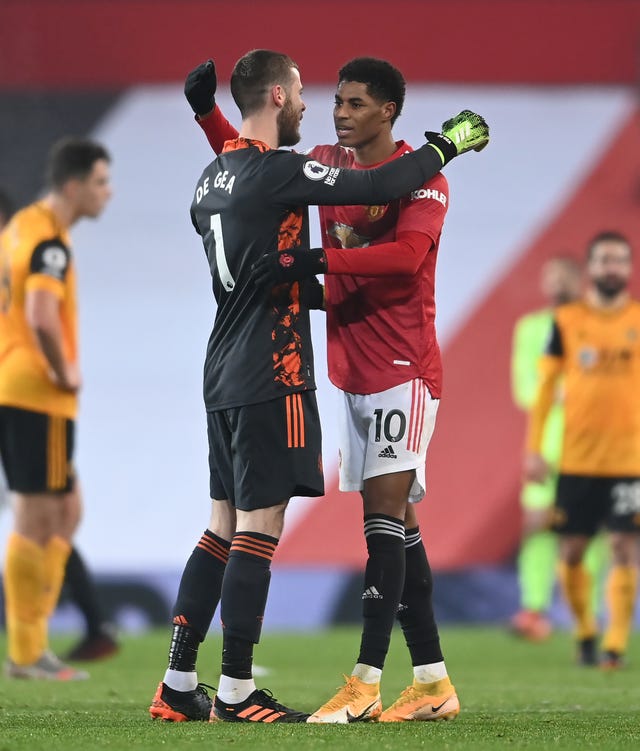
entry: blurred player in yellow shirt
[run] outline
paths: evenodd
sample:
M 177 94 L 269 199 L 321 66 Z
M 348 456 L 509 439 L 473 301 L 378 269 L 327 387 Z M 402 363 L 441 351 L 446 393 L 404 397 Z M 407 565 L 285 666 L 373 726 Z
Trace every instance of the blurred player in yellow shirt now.
M 616 232 L 602 232 L 588 246 L 587 269 L 589 285 L 584 299 L 556 309 L 550 339 L 540 362 L 540 386 L 529 419 L 525 473 L 530 482 L 545 482 L 550 468 L 541 454 L 545 421 L 553 403 L 558 379 L 563 378 L 565 399 L 565 422 L 553 527 L 560 535 L 560 584 L 576 621 L 580 663 L 596 664 L 597 625 L 590 596 L 591 578 L 582 562 L 588 542 L 602 526 L 608 530 L 613 564 L 606 581 L 606 597 L 609 622 L 603 637 L 601 665 L 607 668 L 620 668 L 632 625 L 637 582 L 638 540 L 640 529 L 640 303 L 630 298 L 628 286 L 632 270 L 632 253 L 628 239 Z
M 68 139 L 56 145 L 51 152 L 48 168 L 49 192 L 39 201 L 16 213 L 0 236 L 0 452 L 9 488 L 14 494 L 14 529 L 7 542 L 4 579 L 9 658 L 4 669 L 9 677 L 70 680 L 88 677 L 86 673 L 67 666 L 48 650 L 48 620 L 57 603 L 74 532 L 81 514 L 81 497 L 73 466 L 73 451 L 78 392 L 81 385 L 77 346 L 76 279 L 69 234 L 70 227 L 82 217 L 97 218 L 110 198 L 109 154 L 101 145 L 82 139 Z
M 544 482 L 525 482 L 521 491 L 520 500 L 523 511 L 523 536 L 517 563 L 521 607 L 511 620 L 511 629 L 514 634 L 535 642 L 544 640 L 551 634 L 552 626 L 548 618 L 556 579 L 557 545 L 556 535 L 550 530 L 557 487 L 557 467 L 561 454 L 564 417 L 561 385 L 546 419 L 541 447 L 541 452 L 550 468 Z M 514 326 L 511 367 L 511 382 L 514 401 L 524 411 L 529 411 L 535 399 L 538 383 L 538 362 L 551 333 L 555 308 L 581 297 L 582 269 L 574 258 L 567 256 L 555 256 L 546 261 L 541 269 L 540 290 L 548 306 L 523 315 Z M 600 537 L 588 548 L 585 563 L 594 580 L 593 595 L 594 608 L 599 601 L 600 593 L 597 586 L 606 556 L 606 546 Z

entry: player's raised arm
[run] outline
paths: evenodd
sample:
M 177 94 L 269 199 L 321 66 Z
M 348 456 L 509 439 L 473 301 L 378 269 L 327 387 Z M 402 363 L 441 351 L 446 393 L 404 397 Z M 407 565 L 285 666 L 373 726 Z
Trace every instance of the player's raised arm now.
M 489 128 L 483 117 L 469 110 L 464 110 L 457 115 L 444 122 L 442 126 L 442 132 L 429 131 L 425 132 L 429 145 L 440 157 L 440 161 L 434 160 L 429 151 L 427 157 L 420 155 L 415 157 L 424 171 L 424 182 L 432 178 L 449 161 L 456 156 L 470 150 L 480 151 L 489 143 Z M 238 137 L 238 131 L 229 123 L 216 103 L 217 78 L 214 61 L 210 59 L 192 69 L 186 77 L 184 89 L 185 95 L 215 154 L 221 153 L 225 141 Z M 386 199 L 372 199 L 375 200 L 392 200 L 401 196 L 401 193 Z M 334 206 L 340 203 L 331 201 Z M 413 184 L 411 189 L 419 186 Z
M 385 203 L 408 193 L 431 179 L 439 172 L 442 165 L 458 155 L 470 150 L 481 150 L 488 144 L 489 128 L 483 118 L 467 109 L 443 124 L 443 133 L 426 132 L 430 142 L 418 150 L 405 155 L 376 169 L 362 170 L 347 170 L 326 165 L 294 154 L 286 155 L 292 159 L 301 159 L 302 179 L 298 170 L 280 172 L 284 182 L 274 184 L 274 195 L 281 201 L 292 201 L 294 193 L 299 203 L 326 205 Z M 421 233 L 404 233 L 393 242 L 372 248 L 350 249 L 347 254 L 339 249 L 291 249 L 285 254 L 266 254 L 253 265 L 252 276 L 257 286 L 267 286 L 304 279 L 317 274 L 334 273 L 355 273 L 368 276 L 376 276 L 413 274 L 431 245 Z
M 489 128 L 484 118 L 466 109 L 455 117 L 445 122 L 441 134 L 429 130 L 425 134 L 430 141 L 420 148 L 380 167 L 366 170 L 350 170 L 326 165 L 299 154 L 274 151 L 270 158 L 279 161 L 270 190 L 273 197 L 283 205 L 330 205 L 381 204 L 399 198 L 422 185 L 436 175 L 444 165 L 457 156 L 471 150 L 479 151 L 486 146 L 489 140 Z
M 215 95 L 217 87 L 217 79 L 215 65 L 212 58 L 197 66 L 187 74 L 185 81 L 184 90 L 185 96 L 198 119 L 204 119 L 215 109 Z
M 209 59 L 189 72 L 186 78 L 184 88 L 185 96 L 195 114 L 195 119 L 203 130 L 211 147 L 216 154 L 221 154 L 225 141 L 237 138 L 239 132 L 229 123 L 216 103 L 215 96 L 217 85 L 217 79 L 214 61 Z

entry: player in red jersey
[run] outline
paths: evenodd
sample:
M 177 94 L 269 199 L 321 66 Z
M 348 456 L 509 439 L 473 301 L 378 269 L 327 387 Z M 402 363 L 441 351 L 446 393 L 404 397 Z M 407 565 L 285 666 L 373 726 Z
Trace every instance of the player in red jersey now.
M 302 252 L 316 259 L 298 271 L 299 255 L 291 252 L 288 265 L 271 253 L 256 264 L 254 275 L 259 284 L 275 284 L 307 276 L 310 270 L 326 274 L 329 378 L 344 394 L 341 446 L 340 488 L 362 491 L 368 557 L 363 594 L 363 633 L 358 660 L 344 687 L 312 715 L 311 722 L 345 722 L 378 719 L 385 721 L 452 718 L 459 713 L 459 702 L 444 663 L 432 607 L 432 578 L 413 506 L 424 494 L 426 449 L 433 430 L 441 388 L 441 360 L 435 333 L 434 272 L 440 236 L 448 202 L 447 180 L 440 173 L 406 197 L 381 206 L 331 206 L 320 208 L 323 249 Z M 405 83 L 400 72 L 384 60 L 357 58 L 340 69 L 334 112 L 338 145 L 314 147 L 309 154 L 320 162 L 342 168 L 372 168 L 410 152 L 412 147 L 392 137 L 392 127 L 403 106 Z M 184 89 L 211 144 L 216 152 L 238 134 L 214 105 L 215 69 L 210 61 L 193 70 Z M 414 681 L 391 707 L 381 712 L 380 680 L 396 613 L 401 622 L 414 667 Z

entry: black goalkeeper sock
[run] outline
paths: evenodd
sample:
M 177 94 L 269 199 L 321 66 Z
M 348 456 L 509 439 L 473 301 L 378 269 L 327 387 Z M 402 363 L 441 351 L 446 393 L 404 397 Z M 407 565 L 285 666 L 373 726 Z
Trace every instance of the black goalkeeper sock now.
M 207 529 L 203 534 L 185 565 L 173 611 L 173 623 L 179 625 L 187 624 L 197 632 L 201 641 L 205 639 L 221 595 L 222 583 L 229 553 L 230 543 Z
M 392 631 L 404 583 L 405 564 L 404 543 L 404 523 L 396 518 L 381 514 L 371 514 L 364 517 L 364 529 L 368 552 L 368 559 L 365 572 L 363 598 L 363 630 L 358 661 L 360 663 L 382 669 L 388 650 Z
M 433 585 L 432 573 L 418 527 L 406 530 L 406 539 L 405 548 L 406 564 L 405 583 L 398 615 L 410 654 L 413 666 L 431 664 L 443 661 L 438 630 L 434 615 L 432 599 Z
M 222 587 L 221 614 L 223 626 L 223 649 L 222 674 L 233 678 L 247 679 L 252 677 L 252 665 L 253 645 L 259 642 L 270 582 L 270 566 L 278 542 L 277 538 L 255 532 L 237 532 L 233 537 Z
M 99 634 L 104 621 L 104 617 L 99 602 L 96 586 L 81 556 L 74 546 L 70 554 L 66 565 L 64 582 L 64 586 L 70 599 L 80 610 L 85 620 L 87 636 L 93 637 Z
M 206 529 L 187 562 L 182 576 L 176 601 L 173 611 L 173 629 L 171 645 L 169 653 L 169 669 L 190 672 L 194 670 L 199 646 L 206 636 L 220 599 L 222 584 L 230 543 Z

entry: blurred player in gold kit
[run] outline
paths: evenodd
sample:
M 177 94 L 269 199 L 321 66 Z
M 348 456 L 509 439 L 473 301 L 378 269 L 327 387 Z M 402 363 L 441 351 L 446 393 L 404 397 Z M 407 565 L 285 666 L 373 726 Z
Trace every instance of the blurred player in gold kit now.
M 613 563 L 606 582 L 606 601 L 609 620 L 602 642 L 601 666 L 610 669 L 621 667 L 632 624 L 637 584 L 638 536 L 640 529 L 640 303 L 630 298 L 628 286 L 632 271 L 632 251 L 628 240 L 618 232 L 609 231 L 598 234 L 588 245 L 587 270 L 589 285 L 584 299 L 559 308 L 555 313 L 551 337 L 540 363 L 540 386 L 529 420 L 525 474 L 530 481 L 544 482 L 550 469 L 541 454 L 544 423 L 553 402 L 558 379 L 563 378 L 565 397 L 565 424 L 553 527 L 560 535 L 560 584 L 576 621 L 580 663 L 588 665 L 598 662 L 596 650 L 597 627 L 590 596 L 591 578 L 582 562 L 589 541 L 602 526 L 608 530 Z
M 82 139 L 68 139 L 54 146 L 49 159 L 48 172 L 49 192 L 39 201 L 16 213 L 0 236 L 0 451 L 9 489 L 13 492 L 14 527 L 6 546 L 4 581 L 9 658 L 4 669 L 9 677 L 74 681 L 88 675 L 64 664 L 48 648 L 48 620 L 56 606 L 71 550 L 71 541 L 81 515 L 81 496 L 73 465 L 77 395 L 81 385 L 78 357 L 75 271 L 69 236 L 70 227 L 82 217 L 98 217 L 110 197 L 109 155 L 101 145 Z
M 520 497 L 523 514 L 523 536 L 518 558 L 518 575 L 520 594 L 520 609 L 511 620 L 510 626 L 513 634 L 536 643 L 549 637 L 553 628 L 547 614 L 552 602 L 556 578 L 557 538 L 550 528 L 557 487 L 557 466 L 561 455 L 564 414 L 561 386 L 548 414 L 544 428 L 541 449 L 550 469 L 544 482 L 524 482 Z M 554 256 L 543 264 L 540 277 L 540 290 L 547 303 L 546 307 L 529 312 L 517 320 L 514 329 L 511 368 L 511 379 L 513 398 L 518 407 L 529 412 L 536 394 L 538 381 L 538 361 L 550 336 L 555 311 L 559 306 L 576 300 L 581 294 L 582 268 L 574 258 L 567 256 Z M 606 559 L 606 543 L 599 536 L 588 548 L 585 561 L 594 583 L 592 595 L 595 609 L 599 604 L 601 572 Z

